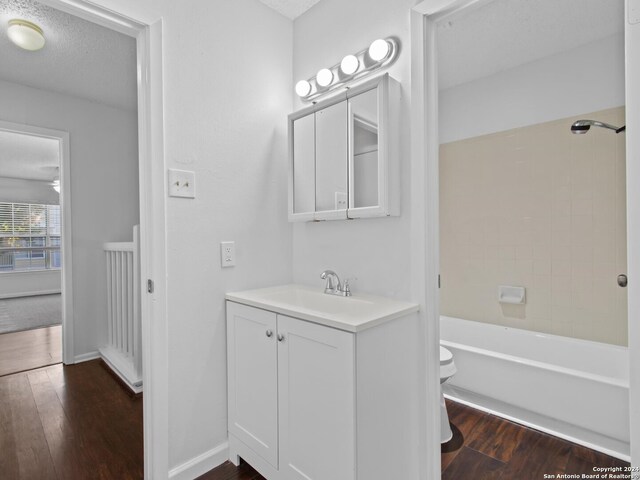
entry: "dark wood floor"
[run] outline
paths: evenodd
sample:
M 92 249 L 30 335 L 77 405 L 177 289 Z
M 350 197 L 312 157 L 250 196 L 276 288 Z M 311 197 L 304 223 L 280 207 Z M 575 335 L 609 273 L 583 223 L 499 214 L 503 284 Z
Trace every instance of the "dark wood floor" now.
M 239 467 L 236 467 L 228 461 L 227 462 L 199 477 L 195 480 L 267 480 L 254 470 L 249 464 L 242 462 Z
M 61 325 L 18 332 L 0 334 L 0 376 L 28 370 L 62 362 L 62 354 Z
M 545 474 L 582 474 L 594 473 L 593 467 L 618 466 L 628 466 L 628 463 L 563 440 L 516 424 L 457 403 L 447 401 L 450 419 L 454 427 L 454 438 L 442 447 L 442 480 L 542 480 Z M 263 480 L 265 479 L 247 464 L 242 464 L 238 469 L 228 462 L 200 477 L 201 480 Z
M 628 466 L 628 463 L 546 434 L 516 424 L 458 403 L 447 401 L 447 406 L 451 423 L 455 426 L 453 439 L 442 447 L 442 480 L 472 479 L 477 480 L 541 480 L 545 474 L 583 474 L 594 473 L 594 466 Z
M 26 372 L 0 377 L 0 478 L 15 480 L 59 480 L 115 479 L 122 480 L 143 478 L 143 443 L 142 398 L 130 396 L 116 381 L 99 360 L 68 366 L 56 365 Z
M 142 398 L 129 395 L 98 360 L 65 367 L 60 364 L 25 372 L 0 377 L 0 478 L 15 480 L 59 480 L 112 479 L 123 480 L 143 478 L 143 445 Z M 453 402 L 447 402 L 454 429 L 454 438 L 442 448 L 442 480 L 540 480 L 546 474 L 573 474 L 592 473 L 594 467 L 627 466 L 625 462 Z M 247 463 L 237 468 L 228 462 L 202 476 L 200 480 L 265 480 Z

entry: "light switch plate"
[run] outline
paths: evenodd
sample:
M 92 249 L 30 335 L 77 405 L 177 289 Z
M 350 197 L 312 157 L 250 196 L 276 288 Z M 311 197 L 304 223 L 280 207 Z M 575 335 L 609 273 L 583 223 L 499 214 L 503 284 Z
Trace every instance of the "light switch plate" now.
M 192 171 L 186 171 L 174 169 L 169 169 L 168 173 L 169 189 L 169 196 L 174 197 L 195 198 L 195 173 Z
M 222 268 L 235 266 L 235 243 L 232 241 L 225 241 L 220 243 L 221 260 L 221 264 Z

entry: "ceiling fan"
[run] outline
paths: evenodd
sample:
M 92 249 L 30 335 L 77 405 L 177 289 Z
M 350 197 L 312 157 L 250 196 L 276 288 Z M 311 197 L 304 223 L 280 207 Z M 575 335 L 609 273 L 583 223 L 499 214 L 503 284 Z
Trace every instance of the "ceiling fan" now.
M 49 184 L 58 193 L 60 193 L 60 177 L 59 173 L 60 167 L 58 166 L 42 166 L 44 167 L 39 167 L 43 170 L 51 170 L 52 180 Z

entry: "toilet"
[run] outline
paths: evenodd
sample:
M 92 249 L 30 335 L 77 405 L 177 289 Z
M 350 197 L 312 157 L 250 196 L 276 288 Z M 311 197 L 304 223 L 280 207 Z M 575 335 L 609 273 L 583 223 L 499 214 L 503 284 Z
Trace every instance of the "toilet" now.
M 440 347 L 440 384 L 443 384 L 457 372 L 453 359 L 453 354 L 447 349 L 441 346 Z M 441 443 L 446 443 L 454 436 L 450 427 L 449 420 L 444 397 L 442 391 L 442 385 L 441 388 L 441 393 L 440 397 L 441 409 Z

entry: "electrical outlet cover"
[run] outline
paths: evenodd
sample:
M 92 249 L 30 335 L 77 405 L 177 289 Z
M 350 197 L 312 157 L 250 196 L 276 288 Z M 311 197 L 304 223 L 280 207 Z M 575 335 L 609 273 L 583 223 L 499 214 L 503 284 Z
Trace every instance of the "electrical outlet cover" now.
M 232 241 L 225 241 L 220 243 L 221 265 L 223 268 L 235 266 L 235 243 Z

